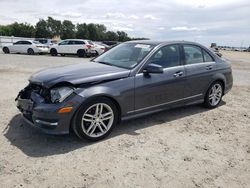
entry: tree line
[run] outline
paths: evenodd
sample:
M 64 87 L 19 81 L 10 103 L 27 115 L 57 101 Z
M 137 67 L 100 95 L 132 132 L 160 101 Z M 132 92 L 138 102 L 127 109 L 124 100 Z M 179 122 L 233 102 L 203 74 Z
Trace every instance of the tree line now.
M 136 40 L 145 39 L 147 38 L 133 38 L 129 37 L 127 33 L 123 31 L 118 31 L 116 32 L 112 31 L 108 31 L 104 24 L 99 24 L 89 23 L 90 24 L 83 23 L 74 25 L 70 20 L 62 20 L 64 21 L 57 20 L 51 17 L 46 18 L 48 19 L 40 19 L 34 26 L 30 24 L 26 23 L 18 23 L 16 22 L 12 24 L 6 25 L 0 25 L 0 36 L 13 36 L 18 37 L 41 38 L 52 38 L 59 35 L 61 39 L 77 38 L 78 39 L 88 39 L 96 41 L 120 41 L 122 42 L 132 40 Z

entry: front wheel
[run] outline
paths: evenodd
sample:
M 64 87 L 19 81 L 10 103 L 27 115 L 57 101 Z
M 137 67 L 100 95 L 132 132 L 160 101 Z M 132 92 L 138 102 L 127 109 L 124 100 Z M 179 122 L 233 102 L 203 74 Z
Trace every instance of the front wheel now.
M 223 86 L 221 82 L 217 81 L 212 84 L 211 85 L 208 90 L 206 94 L 204 103 L 205 107 L 210 108 L 214 108 L 218 106 L 221 101 L 223 94 Z
M 4 46 L 3 51 L 5 54 L 9 54 L 10 52 L 8 48 L 6 46 L 5 48 Z
M 90 141 L 97 141 L 104 138 L 109 135 L 112 130 L 117 123 L 118 121 L 118 114 L 116 106 L 112 101 L 106 98 L 98 98 L 84 104 L 77 114 L 73 125 L 73 129 L 76 135 L 80 138 L 84 138 Z
M 51 56 L 57 56 L 58 53 L 56 49 L 52 48 L 50 51 Z
M 34 50 L 30 48 L 27 50 L 28 55 L 34 55 Z
M 85 51 L 83 50 L 78 50 L 77 53 L 78 57 L 85 57 Z

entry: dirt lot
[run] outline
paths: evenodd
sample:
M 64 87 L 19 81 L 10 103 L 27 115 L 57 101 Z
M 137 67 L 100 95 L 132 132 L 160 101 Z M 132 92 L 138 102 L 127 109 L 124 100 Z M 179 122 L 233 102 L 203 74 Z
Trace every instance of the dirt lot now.
M 205 109 L 198 105 L 166 111 L 146 117 L 122 123 L 113 132 L 108 139 L 95 143 L 80 141 L 75 136 L 52 136 L 43 134 L 23 123 L 15 106 L 14 99 L 20 89 L 26 85 L 28 77 L 34 72 L 46 67 L 87 61 L 88 60 L 72 57 L 31 56 L 23 55 L 10 55 L 0 54 L 0 82 L 1 88 L 0 107 L 1 111 L 0 116 L 0 187 L 99 187 L 103 188 L 118 187 L 223 187 L 250 187 L 250 53 L 236 52 L 222 52 L 225 58 L 231 59 L 234 73 L 234 86 L 231 92 L 223 98 L 222 104 L 219 108 L 212 110 Z

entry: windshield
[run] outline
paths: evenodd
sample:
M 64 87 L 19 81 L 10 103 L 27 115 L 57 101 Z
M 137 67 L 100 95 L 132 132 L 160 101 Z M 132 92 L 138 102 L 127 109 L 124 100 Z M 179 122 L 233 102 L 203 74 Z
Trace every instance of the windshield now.
M 94 62 L 97 62 L 110 65 L 124 68 L 129 69 L 131 69 L 137 65 L 149 52 L 153 49 L 154 45 L 135 43 L 123 43 L 111 49 L 105 53 L 95 59 L 94 58 Z

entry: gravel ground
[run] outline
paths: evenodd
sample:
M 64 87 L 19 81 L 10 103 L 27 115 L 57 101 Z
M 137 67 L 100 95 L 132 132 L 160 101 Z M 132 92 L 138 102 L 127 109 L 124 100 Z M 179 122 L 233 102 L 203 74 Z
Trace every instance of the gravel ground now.
M 118 126 L 107 139 L 96 143 L 91 143 L 80 141 L 73 135 L 53 136 L 43 134 L 27 125 L 23 122 L 15 105 L 14 99 L 19 91 L 27 84 L 28 77 L 34 72 L 47 67 L 87 61 L 87 59 L 72 57 L 56 57 L 44 56 L 10 55 L 0 54 L 0 80 L 1 88 L 0 107 L 1 111 L 0 116 L 0 187 L 99 187 L 103 188 L 118 187 L 201 187 L 250 187 L 250 64 L 250 53 L 232 52 L 224 51 L 223 56 L 232 62 L 234 77 L 234 86 L 231 92 L 224 97 L 221 105 L 217 109 L 211 110 L 204 109 L 200 105 L 180 108 L 125 122 Z

